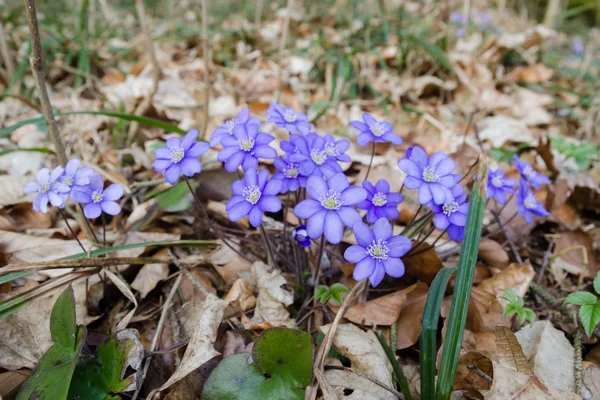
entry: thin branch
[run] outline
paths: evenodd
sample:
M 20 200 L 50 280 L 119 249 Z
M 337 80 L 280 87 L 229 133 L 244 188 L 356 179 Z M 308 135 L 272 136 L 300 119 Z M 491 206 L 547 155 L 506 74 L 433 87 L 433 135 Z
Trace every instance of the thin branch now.
M 205 88 L 204 105 L 204 122 L 202 134 L 202 138 L 206 138 L 209 118 L 210 90 L 210 72 L 209 68 L 210 64 L 208 28 L 209 21 L 208 20 L 208 4 L 207 0 L 201 0 L 202 14 L 202 36 L 203 48 L 204 70 L 204 84 Z
M 287 0 L 286 10 L 279 47 L 278 58 L 279 67 L 278 76 L 277 87 L 276 102 L 280 102 L 281 98 L 282 90 L 282 81 L 283 69 L 282 65 L 283 53 L 285 50 L 289 27 L 289 23 L 292 10 L 294 6 L 294 0 Z

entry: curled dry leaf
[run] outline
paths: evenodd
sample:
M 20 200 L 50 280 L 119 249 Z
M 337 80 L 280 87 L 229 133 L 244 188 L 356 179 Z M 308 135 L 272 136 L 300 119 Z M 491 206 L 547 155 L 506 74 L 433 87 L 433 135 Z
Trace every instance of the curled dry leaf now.
M 287 283 L 280 270 L 276 269 L 271 270 L 269 266 L 262 262 L 258 261 L 252 265 L 251 270 L 252 278 L 257 288 L 258 294 L 256 300 L 256 305 L 254 315 L 250 321 L 250 328 L 255 325 L 267 324 L 272 327 L 283 326 L 290 328 L 295 328 L 296 324 L 295 320 L 291 318 L 286 307 L 293 303 L 293 293 L 281 287 Z
M 157 391 L 163 391 L 214 357 L 221 354 L 214 349 L 213 344 L 217 337 L 218 328 L 222 321 L 224 311 L 229 303 L 212 294 L 209 294 L 203 304 L 203 309 L 192 336 L 179 366 L 170 378 Z
M 400 350 L 410 347 L 416 343 L 422 330 L 421 319 L 428 291 L 428 284 L 419 282 L 403 290 L 407 297 L 406 303 L 400 314 L 397 323 L 397 327 L 396 348 Z
M 389 387 L 393 387 L 392 367 L 382 347 L 374 333 L 370 330 L 366 332 L 352 324 L 342 324 L 337 327 L 333 340 L 333 347 L 343 356 L 350 360 L 352 369 L 360 371 Z M 332 387 L 340 386 L 370 395 L 377 399 L 387 400 L 394 400 L 395 396 L 388 391 L 363 378 L 359 378 L 350 372 L 335 370 L 327 370 L 324 375 Z M 325 335 L 329 331 L 330 325 L 325 325 L 320 329 Z M 353 397 L 343 397 L 349 399 L 363 399 L 369 397 L 361 397 L 361 393 Z
M 515 80 L 527 83 L 542 83 L 547 81 L 554 75 L 554 70 L 545 66 L 544 64 L 537 64 L 524 67 L 520 68 L 514 72 L 514 76 Z
M 378 298 L 364 303 L 357 304 L 349 308 L 344 317 L 352 322 L 369 326 L 373 325 L 384 326 L 388 326 L 396 323 L 401 312 L 407 301 L 406 289 L 404 289 Z
M 592 278 L 596 276 L 598 270 L 594 253 L 592 237 L 581 230 L 570 232 L 562 232 L 556 242 L 554 255 L 551 260 L 551 269 L 558 271 L 562 270 L 578 276 L 583 274 L 583 277 Z M 583 252 L 587 253 L 584 256 Z
M 479 257 L 484 261 L 490 266 L 494 268 L 503 269 L 507 267 L 509 263 L 509 258 L 508 254 L 501 245 L 497 242 L 493 240 L 489 239 L 481 239 L 479 247 Z
M 476 351 L 470 351 L 460 357 L 456 372 L 455 383 L 453 390 L 490 390 L 492 383 L 481 375 L 481 372 L 492 379 L 494 378 L 492 360 L 484 354 Z
M 146 264 L 139 271 L 131 285 L 131 287 L 139 292 L 141 299 L 145 298 L 149 292 L 153 290 L 157 285 L 157 284 L 168 276 L 169 269 L 167 264 Z M 164 250 L 164 255 L 166 258 L 166 250 Z
M 427 283 L 431 283 L 443 265 L 434 248 L 427 248 L 431 246 L 427 243 L 423 243 L 413 249 L 413 254 L 403 258 L 406 269 L 406 276 L 417 278 Z
M 483 281 L 477 288 L 498 296 L 503 294 L 504 289 L 512 289 L 518 296 L 522 297 L 526 294 L 530 284 L 535 274 L 533 268 L 528 264 L 519 264 L 513 263 L 499 273 Z
M 226 296 L 224 300 L 230 303 L 233 309 L 232 312 L 244 312 L 254 307 L 256 303 L 256 299 L 253 293 L 253 289 L 251 284 L 246 281 L 242 279 L 237 279 L 233 284 L 231 288 Z
M 228 246 L 221 243 L 221 247 L 210 256 L 209 262 L 216 266 L 215 269 L 228 285 L 233 283 L 237 279 L 241 277 L 246 277 L 250 280 L 250 276 L 249 272 L 252 264 L 248 261 L 239 255 Z

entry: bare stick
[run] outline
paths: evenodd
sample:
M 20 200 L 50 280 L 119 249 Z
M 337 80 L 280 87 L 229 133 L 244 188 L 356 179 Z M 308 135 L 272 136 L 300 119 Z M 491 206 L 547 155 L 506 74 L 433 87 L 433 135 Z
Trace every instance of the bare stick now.
M 158 323 L 154 337 L 150 347 L 149 352 L 153 352 L 156 348 L 159 339 L 161 335 L 162 330 L 166 317 L 174 296 L 178 289 L 182 279 L 183 274 L 180 274 L 174 284 L 165 301 L 159 322 Z M 152 358 L 145 359 L 146 360 L 138 386 L 132 398 L 134 400 L 137 398 L 142 387 L 148 371 Z
M 160 74 L 160 67 L 157 60 L 155 51 L 150 33 L 147 28 L 148 24 L 146 19 L 143 0 L 136 0 L 136 10 L 140 25 L 141 30 L 146 46 L 146 50 L 148 53 L 152 67 L 152 86 L 151 91 L 136 108 L 134 112 L 135 116 L 141 116 L 148 111 L 151 105 L 152 99 L 158 89 Z M 134 120 L 129 126 L 125 143 L 125 147 L 129 147 L 134 140 L 140 124 Z
M 209 68 L 210 62 L 208 36 L 208 4 L 207 0 L 201 0 L 202 14 L 202 38 L 203 46 L 204 70 L 204 83 L 205 87 L 204 108 L 204 123 L 202 137 L 206 138 L 209 116 L 210 90 L 210 72 Z
M 279 48 L 278 61 L 279 65 L 278 80 L 277 89 L 276 102 L 280 102 L 281 98 L 282 90 L 282 81 L 283 69 L 282 65 L 283 53 L 284 52 L 289 28 L 289 24 L 291 12 L 294 6 L 294 0 L 287 0 L 286 11 L 281 37 Z
M 35 3 L 35 0 L 24 0 L 29 26 L 31 41 L 31 50 L 30 61 L 32 73 L 39 93 L 42 112 L 48 127 L 50 138 L 53 143 L 58 160 L 61 166 L 65 167 L 68 161 L 64 145 L 61 138 L 56 121 L 54 118 L 43 72 L 44 64 L 43 60 L 40 36 Z M 80 208 L 77 212 L 77 220 L 87 239 L 91 241 L 94 236 L 89 228 L 83 222 L 85 218 Z
M 9 82 L 14 73 L 15 66 L 8 47 L 7 39 L 2 22 L 0 20 L 0 53 L 5 63 Z

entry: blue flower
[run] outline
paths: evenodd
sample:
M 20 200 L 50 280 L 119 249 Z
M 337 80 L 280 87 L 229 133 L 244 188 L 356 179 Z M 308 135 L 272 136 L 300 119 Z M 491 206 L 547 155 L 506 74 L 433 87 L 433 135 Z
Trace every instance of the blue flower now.
M 116 200 L 120 199 L 123 194 L 124 190 L 123 186 L 119 184 L 111 184 L 105 190 L 102 178 L 99 174 L 95 174 L 90 177 L 90 183 L 82 189 L 77 188 L 73 190 L 71 196 L 77 202 L 84 205 L 83 209 L 85 217 L 89 219 L 97 218 L 104 212 L 110 215 L 116 215 L 120 213 L 121 208 Z
M 338 155 L 330 157 L 328 154 L 327 141 L 315 132 L 310 132 L 305 136 L 294 134 L 290 134 L 290 141 L 281 141 L 280 147 L 287 153 L 285 157 L 291 162 L 298 164 L 300 174 L 307 177 L 313 175 L 329 177 L 343 171 L 337 160 Z
M 360 220 L 352 227 L 358 244 L 349 247 L 344 254 L 344 258 L 348 261 L 356 264 L 353 274 L 353 278 L 358 281 L 364 280 L 368 277 L 373 287 L 376 287 L 382 280 L 386 273 L 394 278 L 398 278 L 404 275 L 405 271 L 405 266 L 400 258 L 410 250 L 412 245 L 411 240 L 403 236 L 393 236 L 392 226 L 386 218 L 379 218 L 371 228 Z
M 340 162 L 352 162 L 351 158 L 345 153 L 350 147 L 350 141 L 346 139 L 336 140 L 332 134 L 328 134 L 324 136 L 325 144 L 324 150 L 328 158 Z
M 490 171 L 488 175 L 487 194 L 487 199 L 494 197 L 499 204 L 504 205 L 507 201 L 506 194 L 515 194 L 515 187 L 517 183 L 514 179 L 509 178 L 505 178 L 505 174 L 503 170 L 499 169 L 495 169 Z
M 514 155 L 514 165 L 520 173 L 521 177 L 525 180 L 532 186 L 539 191 L 541 184 L 549 184 L 550 182 L 549 178 L 535 170 L 530 164 L 522 160 L 516 155 Z
M 293 109 L 288 107 L 283 107 L 282 105 L 275 103 L 271 103 L 269 109 L 266 110 L 266 113 L 269 117 L 267 121 L 275 123 L 279 127 L 283 128 L 290 133 L 295 133 L 297 132 L 304 135 L 310 131 L 311 127 L 310 123 L 307 120 L 307 116 L 301 113 L 297 112 Z
M 52 172 L 47 168 L 41 169 L 36 175 L 36 182 L 29 182 L 24 189 L 24 193 L 38 193 L 34 198 L 32 204 L 34 211 L 38 212 L 47 213 L 47 208 L 48 202 L 57 207 L 63 207 L 65 198 L 62 195 L 66 192 L 68 195 L 69 188 L 57 181 L 63 173 L 64 169 L 58 165 Z
M 313 175 L 308 179 L 306 189 L 307 193 L 311 198 L 302 201 L 295 207 L 294 212 L 298 218 L 307 219 L 307 231 L 310 238 L 317 239 L 324 233 L 328 242 L 335 244 L 340 242 L 343 235 L 344 225 L 351 227 L 360 220 L 360 215 L 352 206 L 361 202 L 366 198 L 367 192 L 362 188 L 350 185 L 346 177 L 342 172 L 334 175 L 326 182 L 321 176 Z
M 404 182 L 405 188 L 413 190 L 418 189 L 418 199 L 420 204 L 424 205 L 432 201 L 436 204 L 443 204 L 453 198 L 450 189 L 461 177 L 453 173 L 456 167 L 455 162 L 445 154 L 440 152 L 435 152 L 430 158 L 427 154 L 421 147 L 416 146 L 407 151 L 407 158 L 400 159 L 398 163 L 399 168 L 408 175 Z
M 456 24 L 461 25 L 465 25 L 467 24 L 467 20 L 464 14 L 455 11 L 450 14 L 450 21 Z
M 181 174 L 190 177 L 201 172 L 202 167 L 198 158 L 208 150 L 209 146 L 206 142 L 196 142 L 198 135 L 198 129 L 191 130 L 181 139 L 177 137 L 170 137 L 166 142 L 166 146 L 155 150 L 155 160 L 152 165 L 156 172 L 164 172 L 164 176 L 166 181 L 173 185 L 176 184 Z
M 223 138 L 227 136 L 231 136 L 233 133 L 233 129 L 236 125 L 241 124 L 247 126 L 254 125 L 258 128 L 260 125 L 260 120 L 257 118 L 250 118 L 250 110 L 247 108 L 245 108 L 240 111 L 236 117 L 232 119 L 227 121 L 213 132 L 211 138 L 210 143 L 210 147 L 214 147 L 221 143 Z
M 292 237 L 295 242 L 300 246 L 305 247 L 310 247 L 311 243 L 310 237 L 308 235 L 307 229 L 306 225 L 301 225 L 293 229 L 292 233 Z
M 365 146 L 370 142 L 390 142 L 397 145 L 404 143 L 400 136 L 396 135 L 393 131 L 393 127 L 389 122 L 383 121 L 378 121 L 368 113 L 363 113 L 363 121 L 352 121 L 351 126 L 360 132 L 356 139 L 358 144 Z
M 274 160 L 274 166 L 279 171 L 273 174 L 273 179 L 278 179 L 282 181 L 281 193 L 294 192 L 299 188 L 306 186 L 307 177 L 299 174 L 299 164 L 294 162 L 290 162 L 282 158 L 278 158 Z
M 59 187 L 59 194 L 63 200 L 63 205 L 58 208 L 63 207 L 72 191 L 77 189 L 81 189 L 89 184 L 91 176 L 96 174 L 91 167 L 85 167 L 79 168 L 81 162 L 77 157 L 68 162 L 61 176 L 57 180 L 57 187 Z
M 248 215 L 249 223 L 256 228 L 262 224 L 263 212 L 278 212 L 281 208 L 281 202 L 277 196 L 281 189 L 282 181 L 277 179 L 269 179 L 269 172 L 265 169 L 257 173 L 256 169 L 250 169 L 245 172 L 244 180 L 235 181 L 232 185 L 232 190 L 234 195 L 228 202 L 226 206 L 226 210 L 231 221 L 236 221 Z
M 584 54 L 585 48 L 583 40 L 579 37 L 575 37 L 573 41 L 573 45 L 572 49 L 574 54 L 578 56 L 580 56 Z
M 443 230 L 448 229 L 448 236 L 453 240 L 457 242 L 462 241 L 464 234 L 464 229 L 466 224 L 469 204 L 467 201 L 467 197 L 462 186 L 456 183 L 451 189 L 453 198 L 447 201 L 442 205 L 438 205 L 432 202 L 427 206 L 435 213 L 434 222 L 434 226 L 438 229 Z
M 369 223 L 374 223 L 380 218 L 384 218 L 394 220 L 398 219 L 399 213 L 397 207 L 403 200 L 403 196 L 398 193 L 390 192 L 390 185 L 385 179 L 381 179 L 374 186 L 368 181 L 364 181 L 362 185 L 367 192 L 367 198 L 362 202 L 357 204 L 357 208 L 367 210 L 366 218 Z
M 543 217 L 551 214 L 539 203 L 533 192 L 529 187 L 526 180 L 522 179 L 519 183 L 519 188 L 516 197 L 516 204 L 519 206 L 518 213 L 525 216 L 527 223 L 531 224 L 533 220 L 532 215 Z
M 235 172 L 240 165 L 245 171 L 258 168 L 258 159 L 274 159 L 278 156 L 276 150 L 269 145 L 275 138 L 271 135 L 262 132 L 258 132 L 258 127 L 255 125 L 243 125 L 239 124 L 234 127 L 232 136 L 225 136 L 222 140 L 223 149 L 218 154 L 217 159 L 225 163 L 225 170 L 229 172 Z

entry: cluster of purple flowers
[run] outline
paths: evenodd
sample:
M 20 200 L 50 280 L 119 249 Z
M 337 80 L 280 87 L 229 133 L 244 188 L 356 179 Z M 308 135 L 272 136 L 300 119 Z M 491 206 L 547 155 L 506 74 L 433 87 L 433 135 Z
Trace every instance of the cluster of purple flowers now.
M 70 196 L 76 202 L 82 204 L 85 216 L 90 219 L 99 217 L 103 212 L 110 215 L 118 215 L 122 209 L 117 202 L 123 194 L 124 188 L 118 184 L 112 184 L 104 189 L 104 182 L 101 176 L 90 167 L 80 167 L 80 159 L 71 159 L 64 168 L 59 166 L 50 171 L 47 167 L 42 169 L 36 174 L 36 181 L 28 183 L 25 188 L 24 193 L 37 193 L 33 200 L 33 209 L 37 212 L 47 213 L 49 204 L 62 209 Z
M 466 30 L 469 25 L 469 19 L 465 14 L 458 12 L 452 12 L 450 15 L 450 21 L 458 27 L 455 34 L 458 38 L 466 36 Z M 474 26 L 480 31 L 484 31 L 491 27 L 491 20 L 489 14 L 485 12 L 477 12 L 473 11 L 470 16 L 470 20 L 472 21 Z

